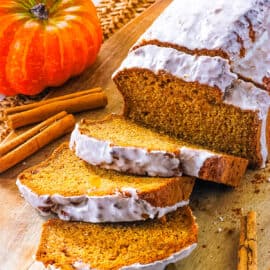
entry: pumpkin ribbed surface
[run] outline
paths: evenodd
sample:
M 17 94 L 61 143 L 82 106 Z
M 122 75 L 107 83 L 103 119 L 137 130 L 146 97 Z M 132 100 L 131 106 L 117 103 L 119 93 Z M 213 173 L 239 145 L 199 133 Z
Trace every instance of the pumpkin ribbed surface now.
M 55 1 L 49 0 L 45 1 L 29 0 L 25 1 L 5 0 L 0 2 L 0 16 L 1 20 L 0 29 L 0 93 L 7 95 L 13 95 L 19 93 L 29 95 L 33 95 L 38 93 L 48 86 L 58 86 L 62 84 L 71 77 L 79 74 L 86 68 L 92 64 L 95 60 L 102 41 L 102 31 L 96 13 L 96 9 L 90 0 L 63 0 Z

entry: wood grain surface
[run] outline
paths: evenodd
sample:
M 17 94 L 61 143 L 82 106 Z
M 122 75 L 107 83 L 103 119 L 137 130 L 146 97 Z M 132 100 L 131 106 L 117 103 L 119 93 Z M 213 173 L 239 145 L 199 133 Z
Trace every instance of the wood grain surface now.
M 248 171 L 240 187 L 233 189 L 220 185 L 197 180 L 191 199 L 191 205 L 200 228 L 198 248 L 187 258 L 175 265 L 171 265 L 166 269 L 173 270 L 231 270 L 237 268 L 237 250 L 239 234 L 239 221 L 241 210 L 245 213 L 251 209 L 257 211 L 259 270 L 270 270 L 270 167 L 259 171 Z M 43 270 L 41 264 L 35 262 L 34 256 L 38 243 L 42 224 L 45 219 L 29 206 L 19 194 L 15 184 L 17 174 L 24 169 L 41 161 L 49 155 L 55 147 L 65 140 L 69 140 L 69 135 L 44 148 L 20 164 L 0 176 L 0 270 Z M 140 16 L 124 27 L 103 44 L 99 57 L 95 65 L 80 76 L 71 80 L 63 86 L 55 90 L 51 96 L 55 96 L 98 86 L 103 87 L 108 95 L 109 103 L 106 109 L 87 112 L 76 116 L 77 120 L 86 116 L 95 120 L 111 112 L 120 113 L 123 108 L 123 100 L 110 79 L 113 72 L 120 64 L 131 46 L 165 7 L 169 4 L 171 0 L 160 0 Z

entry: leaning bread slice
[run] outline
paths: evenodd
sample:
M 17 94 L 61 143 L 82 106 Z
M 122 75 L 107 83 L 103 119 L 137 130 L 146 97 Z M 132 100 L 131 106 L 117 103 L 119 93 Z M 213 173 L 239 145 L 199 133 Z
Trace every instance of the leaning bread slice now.
M 21 173 L 18 178 L 17 185 L 20 191 L 26 200 L 43 214 L 56 213 L 61 219 L 91 222 L 113 222 L 143 220 L 148 218 L 161 217 L 167 213 L 175 210 L 179 207 L 188 204 L 189 197 L 194 184 L 194 179 L 189 177 L 159 178 L 153 178 L 128 175 L 114 171 L 102 169 L 91 165 L 80 159 L 69 149 L 68 143 L 64 143 L 56 150 L 48 160 Z
M 183 207 L 175 212 L 171 213 L 166 216 L 166 223 L 156 219 L 135 223 L 93 224 L 77 222 L 67 222 L 55 219 L 47 221 L 44 225 L 39 247 L 36 255 L 36 259 L 44 264 L 47 269 L 72 270 L 75 269 L 88 270 L 92 269 L 99 270 L 112 270 L 125 269 L 164 270 L 166 265 L 177 261 L 189 255 L 196 246 L 197 240 L 197 226 L 193 217 L 191 211 L 188 207 Z
M 248 162 L 246 159 L 232 156 L 225 154 L 213 152 L 198 146 L 191 145 L 167 135 L 158 133 L 142 126 L 136 124 L 118 115 L 112 115 L 100 121 L 83 120 L 77 124 L 71 136 L 70 147 L 75 151 L 76 155 L 91 164 L 100 166 L 104 168 L 141 175 L 168 177 L 184 174 L 234 186 L 238 185 L 246 169 Z

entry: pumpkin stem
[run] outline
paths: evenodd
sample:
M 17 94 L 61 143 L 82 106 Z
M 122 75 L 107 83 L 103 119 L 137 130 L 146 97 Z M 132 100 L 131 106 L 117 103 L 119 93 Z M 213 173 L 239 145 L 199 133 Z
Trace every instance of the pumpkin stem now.
M 37 18 L 41 20 L 48 20 L 49 16 L 49 14 L 48 9 L 47 9 L 45 4 L 44 3 L 40 3 L 36 5 L 30 9 L 30 12 Z

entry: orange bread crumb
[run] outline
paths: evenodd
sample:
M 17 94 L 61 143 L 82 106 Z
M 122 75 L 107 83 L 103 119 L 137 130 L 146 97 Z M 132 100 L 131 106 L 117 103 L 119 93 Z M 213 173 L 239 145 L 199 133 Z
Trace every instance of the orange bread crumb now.
M 46 266 L 51 265 L 62 270 L 74 270 L 73 265 L 77 262 L 82 262 L 92 268 L 99 270 L 115 270 L 137 263 L 144 264 L 148 264 L 163 260 L 197 242 L 197 226 L 192 215 L 191 211 L 188 207 L 184 207 L 166 216 L 166 222 L 155 220 L 151 220 L 131 224 L 127 223 L 103 224 L 104 225 L 70 222 L 66 222 L 56 219 L 47 221 L 44 225 L 39 247 L 35 258 Z

